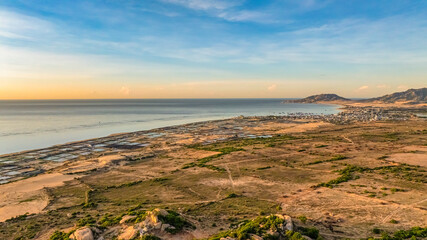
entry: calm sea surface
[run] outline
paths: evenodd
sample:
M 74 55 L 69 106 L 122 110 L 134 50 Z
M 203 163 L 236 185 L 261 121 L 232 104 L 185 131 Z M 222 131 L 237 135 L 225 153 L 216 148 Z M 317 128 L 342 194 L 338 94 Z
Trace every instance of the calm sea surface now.
M 135 131 L 205 120 L 222 119 L 242 115 L 246 116 L 279 115 L 296 112 L 329 114 L 339 112 L 335 106 L 312 104 L 282 104 L 283 99 L 139 99 L 137 100 L 36 100 L 26 101 L 4 100 L 0 101 L 0 154 L 46 147 L 67 142 L 105 136 L 115 133 Z

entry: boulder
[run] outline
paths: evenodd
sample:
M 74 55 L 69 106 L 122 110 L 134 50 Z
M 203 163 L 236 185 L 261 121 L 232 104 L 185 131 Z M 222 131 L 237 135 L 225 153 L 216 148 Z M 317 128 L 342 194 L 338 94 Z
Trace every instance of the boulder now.
M 162 223 L 159 219 L 158 216 L 165 216 L 169 213 L 166 210 L 162 209 L 155 209 L 152 211 L 147 211 L 147 215 L 144 221 L 142 221 L 139 225 L 139 227 L 143 229 L 143 232 L 148 232 L 152 230 L 161 230 L 162 228 Z
M 123 230 L 123 231 L 118 237 L 119 240 L 127 240 L 134 239 L 138 234 L 139 232 L 140 231 L 133 226 L 130 226 Z
M 137 216 L 125 215 L 125 217 L 124 215 L 120 221 L 120 224 L 126 223 L 127 221 L 136 217 Z
M 286 223 L 284 225 L 284 229 L 282 230 L 287 231 L 293 231 L 294 229 L 293 222 L 291 217 L 287 215 L 283 215 L 283 219 L 284 219 Z
M 253 240 L 263 240 L 263 238 L 259 236 L 254 234 L 250 234 L 250 239 Z
M 94 238 L 92 230 L 88 227 L 78 228 L 72 235 L 71 233 L 70 239 L 77 240 L 94 240 Z
M 168 215 L 168 212 L 166 210 L 162 209 L 154 209 L 153 212 L 157 212 L 158 215 L 164 216 Z
M 161 231 L 166 231 L 166 229 L 175 228 L 169 224 L 162 224 L 161 229 Z

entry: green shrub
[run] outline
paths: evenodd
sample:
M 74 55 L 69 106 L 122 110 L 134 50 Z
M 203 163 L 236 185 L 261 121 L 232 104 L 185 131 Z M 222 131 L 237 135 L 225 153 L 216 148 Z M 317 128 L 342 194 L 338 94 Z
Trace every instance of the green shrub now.
M 297 217 L 302 223 L 306 223 L 307 219 L 307 217 L 303 215 Z
M 160 238 L 154 235 L 146 235 L 142 236 L 139 240 L 161 240 Z
M 390 223 L 395 224 L 399 223 L 398 222 L 397 220 L 393 219 L 392 220 L 391 218 Z
M 236 238 L 240 240 L 249 238 L 249 234 L 255 234 L 264 237 L 264 239 L 274 239 L 273 236 L 268 236 L 266 233 L 267 230 L 277 231 L 280 225 L 284 223 L 284 220 L 276 216 L 272 215 L 267 217 L 259 217 L 251 221 L 246 221 L 242 222 L 238 228 L 234 230 L 231 230 L 220 233 L 210 238 L 210 240 L 218 240 L 222 238 L 229 237 Z
M 360 167 L 353 165 L 349 165 L 344 168 L 344 169 L 336 171 L 341 174 L 341 176 L 337 178 L 325 183 L 321 183 L 315 186 L 316 187 L 327 187 L 332 188 L 338 184 L 343 183 L 341 182 L 346 182 L 350 180 L 357 179 L 357 176 L 353 176 L 353 173 L 356 172 L 362 172 L 368 169 Z
M 315 239 L 319 237 L 319 230 L 317 228 L 311 227 L 308 228 L 304 227 L 299 227 L 298 230 L 300 233 L 309 237 Z
M 106 214 L 98 220 L 98 223 L 101 228 L 107 228 L 107 227 L 115 225 L 119 223 L 122 218 L 122 216 L 112 217 L 114 216 L 110 214 Z
M 96 222 L 96 221 L 92 216 L 88 215 L 83 218 L 79 219 L 77 223 L 77 227 L 88 226 L 93 226 Z
M 414 227 L 409 230 L 400 230 L 391 235 L 380 230 L 374 228 L 375 232 L 374 231 L 375 234 L 380 233 L 382 233 L 382 237 L 378 238 L 371 237 L 367 239 L 384 240 L 394 240 L 415 239 L 426 239 L 427 237 L 427 228 L 415 227 Z
M 165 216 L 160 215 L 158 216 L 159 220 L 174 227 L 175 228 L 167 228 L 166 231 L 173 234 L 180 232 L 185 227 L 192 227 L 192 224 L 191 224 L 185 220 L 177 213 L 173 211 L 168 211 L 168 214 Z
M 65 233 L 61 231 L 57 231 L 59 230 L 55 231 L 50 237 L 49 240 L 68 240 L 70 235 L 71 235 L 71 231 L 70 233 Z
M 231 198 L 235 198 L 240 196 L 235 193 L 230 193 L 232 194 L 227 195 L 226 199 L 227 197 L 227 199 Z

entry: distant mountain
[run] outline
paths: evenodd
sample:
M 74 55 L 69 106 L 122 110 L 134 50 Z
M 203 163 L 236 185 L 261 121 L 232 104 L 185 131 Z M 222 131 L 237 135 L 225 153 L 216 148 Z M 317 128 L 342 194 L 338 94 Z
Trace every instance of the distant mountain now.
M 337 102 L 360 103 L 397 103 L 414 104 L 427 103 L 427 88 L 422 88 L 418 89 L 410 89 L 406 91 L 402 92 L 398 92 L 386 95 L 380 97 L 361 100 L 356 101 L 341 97 L 335 94 L 320 94 L 311 96 L 301 99 L 283 101 L 286 103 L 310 103 L 333 102 Z
M 342 97 L 335 94 L 317 94 L 319 95 L 315 95 L 307 97 L 302 99 L 294 100 L 288 100 L 284 102 L 291 103 L 311 103 L 324 102 L 343 101 L 352 101 L 352 100 L 345 98 Z
M 388 103 L 405 102 L 414 104 L 417 103 L 427 103 L 427 88 L 422 88 L 418 89 L 410 89 L 406 91 L 402 92 L 398 92 L 386 95 L 380 97 L 363 100 L 363 102 L 379 102 Z

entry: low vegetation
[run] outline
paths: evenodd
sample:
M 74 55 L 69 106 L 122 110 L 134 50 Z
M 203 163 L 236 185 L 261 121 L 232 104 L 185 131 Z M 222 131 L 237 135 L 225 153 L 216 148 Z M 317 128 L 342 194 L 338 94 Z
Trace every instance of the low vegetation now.
M 312 165 L 328 162 L 333 162 L 341 160 L 347 159 L 347 157 L 342 155 L 337 155 L 329 159 L 325 160 L 319 160 L 309 163 L 308 164 L 308 165 Z
M 259 217 L 253 220 L 241 222 L 236 229 L 225 231 L 212 236 L 209 240 L 219 240 L 222 238 L 230 237 L 235 238 L 239 240 L 250 239 L 252 234 L 262 237 L 264 239 L 280 239 L 277 235 L 270 234 L 273 233 L 277 233 L 281 235 L 282 239 L 303 240 L 301 233 L 290 231 L 282 230 L 283 223 L 285 223 L 283 219 L 276 216 L 272 215 L 267 217 Z
M 413 240 L 420 239 L 426 239 L 427 237 L 427 227 L 423 228 L 424 227 L 414 227 L 408 230 L 400 230 L 390 234 L 377 228 L 376 227 L 373 231 L 374 234 L 381 234 L 381 237 L 375 237 L 365 238 L 368 240 L 400 240 L 409 239 Z
M 344 168 L 344 169 L 336 171 L 341 175 L 338 178 L 331 180 L 325 183 L 321 183 L 315 186 L 316 187 L 326 187 L 331 188 L 335 187 L 339 184 L 345 182 L 355 179 L 359 178 L 353 174 L 356 172 L 362 172 L 366 169 L 361 167 L 353 165 L 349 165 Z
M 204 167 L 213 170 L 222 172 L 226 170 L 225 169 L 212 165 L 208 165 L 207 163 L 222 156 L 233 152 L 240 151 L 244 151 L 244 148 L 226 147 L 222 148 L 208 147 L 207 146 L 203 147 L 198 145 L 194 146 L 190 146 L 190 147 L 195 149 L 212 151 L 216 152 L 220 152 L 221 153 L 215 155 L 199 159 L 195 162 L 190 163 L 183 166 L 182 169 L 185 169 L 193 167 Z

